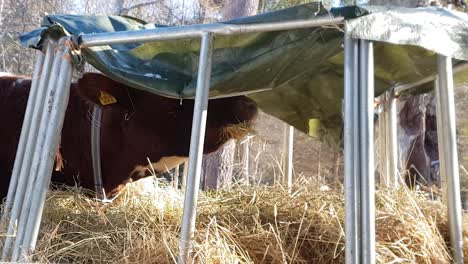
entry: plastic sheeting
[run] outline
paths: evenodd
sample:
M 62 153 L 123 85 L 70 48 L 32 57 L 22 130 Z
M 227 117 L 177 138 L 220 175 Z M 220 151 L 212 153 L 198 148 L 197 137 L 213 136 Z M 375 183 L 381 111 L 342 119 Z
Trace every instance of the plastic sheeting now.
M 339 145 L 342 127 L 343 69 L 343 25 L 284 31 L 246 34 L 216 37 L 210 93 L 210 98 L 245 94 L 255 100 L 263 111 L 284 121 L 310 135 L 319 135 L 322 140 Z M 466 14 L 435 8 L 408 9 L 400 8 L 352 7 L 336 8 L 328 11 L 319 3 L 312 3 L 292 8 L 234 20 L 225 23 L 238 24 L 263 23 L 340 16 L 344 17 L 349 31 L 354 37 L 378 41 L 375 45 L 375 74 L 376 96 L 394 85 L 416 81 L 436 73 L 436 52 L 462 60 L 468 60 L 468 20 Z M 141 43 L 82 48 L 82 54 L 86 61 L 110 77 L 131 86 L 164 96 L 176 98 L 194 98 L 200 41 L 193 39 L 181 39 L 173 41 Z M 73 35 L 76 39 L 81 34 L 135 30 L 162 27 L 127 16 L 94 16 L 50 15 L 44 19 L 42 27 L 20 37 L 24 46 L 40 49 L 45 37 L 57 38 L 64 35 Z M 424 91 L 432 87 L 423 87 L 418 91 Z

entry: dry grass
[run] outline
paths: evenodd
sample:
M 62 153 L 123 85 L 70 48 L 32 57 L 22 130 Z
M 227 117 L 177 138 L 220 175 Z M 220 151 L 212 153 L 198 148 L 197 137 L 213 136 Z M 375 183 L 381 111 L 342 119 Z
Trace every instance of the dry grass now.
M 342 190 L 322 191 L 314 184 L 301 183 L 291 196 L 281 186 L 269 187 L 243 187 L 228 191 L 222 191 L 200 194 L 195 248 L 195 263 L 344 263 L 344 214 Z M 116 204 L 104 206 L 78 193 L 53 192 L 48 198 L 41 233 L 35 258 L 41 262 L 80 263 L 174 263 L 177 254 L 183 198 L 181 193 L 169 188 L 156 188 L 154 193 L 145 192 L 146 185 L 136 183 Z M 401 190 L 397 191 L 381 190 L 377 192 L 377 254 L 379 263 L 449 263 L 449 255 L 444 241 L 448 236 L 445 208 L 439 201 L 430 201 L 421 194 Z M 465 254 L 468 255 L 468 223 L 465 222 Z
M 230 139 L 234 139 L 239 140 L 243 139 L 250 133 L 254 133 L 254 131 L 250 124 L 246 123 L 237 123 L 239 124 L 234 124 L 225 126 L 222 131 L 222 135 L 220 141 L 225 141 Z

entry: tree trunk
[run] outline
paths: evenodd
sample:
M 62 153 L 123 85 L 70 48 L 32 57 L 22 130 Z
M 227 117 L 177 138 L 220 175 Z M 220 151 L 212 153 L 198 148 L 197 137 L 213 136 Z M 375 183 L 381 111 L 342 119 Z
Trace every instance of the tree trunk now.
M 233 177 L 233 170 L 234 156 L 236 144 L 234 140 L 230 140 L 216 152 L 204 156 L 203 163 L 203 170 L 202 185 L 204 190 L 211 189 L 216 189 L 222 187 L 228 187 L 232 183 Z M 224 2 L 221 13 L 222 13 L 222 20 L 228 20 L 245 16 L 255 15 L 257 11 L 259 0 L 231 0 Z
M 124 8 L 124 0 L 115 0 L 114 9 L 113 13 L 120 15 L 122 12 Z
M 259 3 L 259 0 L 232 0 L 230 1 L 225 1 L 222 8 L 222 14 L 223 20 L 230 20 L 236 18 L 247 16 L 255 15 L 257 12 L 258 7 Z
M 203 160 L 203 172 L 205 176 L 203 181 L 201 185 L 203 190 L 215 189 L 222 188 L 228 188 L 232 182 L 234 157 L 236 142 L 235 140 L 229 140 L 224 146 L 215 152 L 210 154 L 206 155 Z

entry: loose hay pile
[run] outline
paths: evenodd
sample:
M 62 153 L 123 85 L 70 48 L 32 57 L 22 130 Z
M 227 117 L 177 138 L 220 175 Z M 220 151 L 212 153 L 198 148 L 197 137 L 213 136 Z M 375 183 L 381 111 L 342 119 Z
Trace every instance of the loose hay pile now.
M 344 203 L 342 191 L 321 191 L 314 185 L 301 184 L 291 196 L 281 186 L 271 187 L 254 187 L 200 194 L 195 251 L 196 263 L 344 263 Z M 84 197 L 81 193 L 52 192 L 48 199 L 35 258 L 41 262 L 76 263 L 174 263 L 177 254 L 183 198 L 182 194 L 172 189 L 156 188 L 156 193 L 142 195 L 142 184 L 131 187 L 116 205 L 104 206 Z M 401 190 L 397 191 L 381 190 L 377 192 L 377 257 L 379 263 L 449 263 L 449 254 L 444 242 L 449 237 L 444 206 L 439 202 L 431 201 L 419 194 Z M 468 255 L 467 223 L 465 221 L 465 254 Z

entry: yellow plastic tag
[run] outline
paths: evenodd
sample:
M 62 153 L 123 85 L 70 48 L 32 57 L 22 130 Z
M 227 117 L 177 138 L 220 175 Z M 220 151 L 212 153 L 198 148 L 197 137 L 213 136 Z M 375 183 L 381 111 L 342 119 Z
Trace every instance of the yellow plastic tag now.
M 112 104 L 117 102 L 116 98 L 109 94 L 105 92 L 101 91 L 100 93 L 99 100 L 100 102 L 103 106 L 106 105 Z

